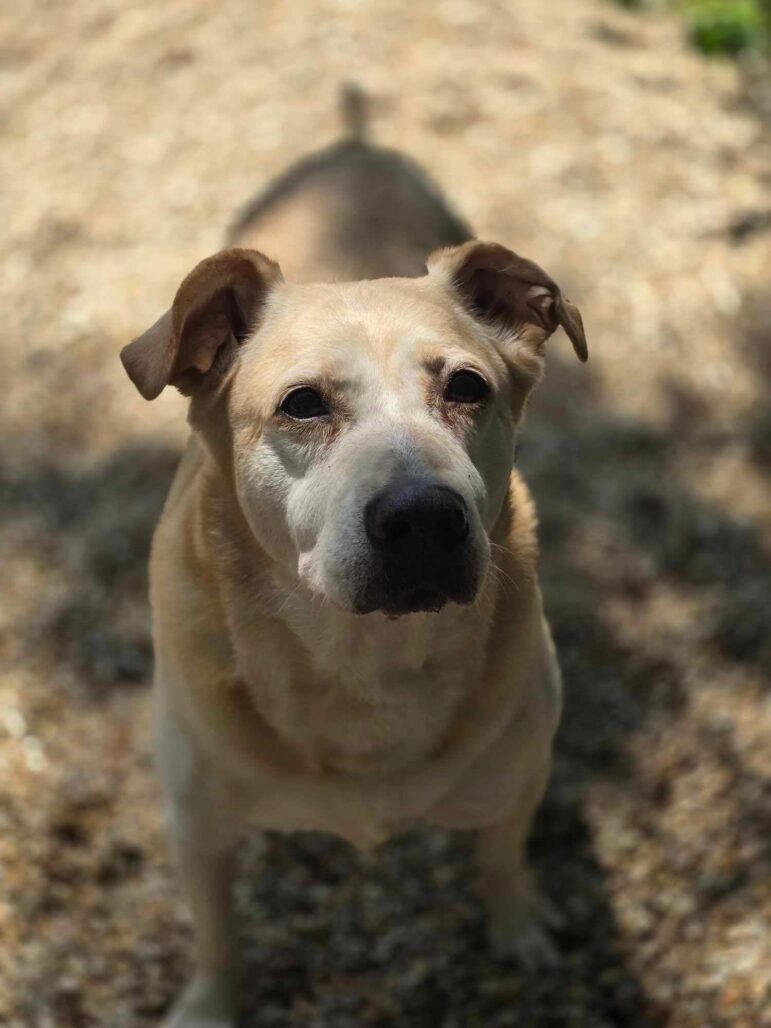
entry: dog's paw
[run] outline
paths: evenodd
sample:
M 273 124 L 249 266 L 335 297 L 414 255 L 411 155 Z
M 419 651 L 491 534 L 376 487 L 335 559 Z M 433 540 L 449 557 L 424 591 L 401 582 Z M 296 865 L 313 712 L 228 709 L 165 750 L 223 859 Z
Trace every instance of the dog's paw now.
M 561 963 L 561 955 L 550 933 L 558 928 L 565 922 L 560 913 L 537 893 L 529 892 L 500 902 L 489 908 L 487 932 L 489 946 L 494 957 L 499 960 L 516 962 L 527 971 L 555 969 Z
M 198 977 L 193 980 L 179 999 L 164 1023 L 162 1028 L 235 1028 L 235 1019 L 231 991 L 212 979 Z

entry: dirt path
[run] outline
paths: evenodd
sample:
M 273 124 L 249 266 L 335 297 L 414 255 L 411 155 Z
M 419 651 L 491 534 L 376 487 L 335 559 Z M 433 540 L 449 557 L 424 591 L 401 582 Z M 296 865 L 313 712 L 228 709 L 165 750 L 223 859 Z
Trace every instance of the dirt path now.
M 157 316 L 192 263 L 216 248 L 233 209 L 294 157 L 335 137 L 336 84 L 358 78 L 376 97 L 376 135 L 420 159 L 482 236 L 500 239 L 545 265 L 585 311 L 593 356 L 587 368 L 573 366 L 565 340 L 554 340 L 548 382 L 532 409 L 520 456 L 541 508 L 546 595 L 565 669 L 568 699 L 555 776 L 534 845 L 548 891 L 568 914 L 561 970 L 535 979 L 490 962 L 481 945 L 480 916 L 468 890 L 465 842 L 437 834 L 412 836 L 388 846 L 375 866 L 361 870 L 345 847 L 325 838 L 275 839 L 247 851 L 239 895 L 251 968 L 249 1026 L 364 1026 L 748 1026 L 771 1025 L 771 521 L 768 510 L 771 469 L 771 232 L 730 232 L 747 214 L 771 208 L 768 137 L 743 100 L 736 71 L 685 51 L 675 21 L 625 14 L 600 0 L 544 5 L 541 0 L 336 3 L 178 0 L 131 5 L 119 0 L 19 4 L 0 21 L 2 280 L 4 400 L 0 408 L 3 590 L 0 599 L 0 1020 L 17 1028 L 137 1028 L 156 1023 L 187 971 L 188 934 L 163 851 L 159 801 L 149 758 L 149 650 L 144 568 L 148 542 L 184 432 L 184 406 L 172 395 L 145 406 L 121 375 L 118 347 Z

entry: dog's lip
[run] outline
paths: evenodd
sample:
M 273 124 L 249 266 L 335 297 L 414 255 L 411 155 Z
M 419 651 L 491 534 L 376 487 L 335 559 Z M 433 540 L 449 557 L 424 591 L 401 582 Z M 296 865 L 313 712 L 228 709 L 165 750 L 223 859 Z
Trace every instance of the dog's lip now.
M 444 607 L 449 598 L 443 590 L 431 585 L 421 585 L 405 591 L 383 606 L 381 610 L 388 615 L 393 616 L 421 612 L 429 612 L 436 613 Z
M 404 590 L 394 596 L 382 597 L 377 601 L 358 606 L 357 612 L 363 614 L 377 612 L 384 614 L 390 618 L 395 618 L 414 613 L 437 613 L 449 602 L 455 599 L 448 592 L 431 583 L 424 583 Z
M 414 613 L 437 613 L 450 603 L 465 606 L 473 603 L 478 592 L 479 576 L 475 573 L 456 580 L 442 581 L 442 577 L 431 574 L 416 577 L 414 581 L 394 580 L 396 576 L 377 575 L 359 595 L 353 606 L 354 613 L 365 614 L 378 612 L 391 618 L 395 618 Z

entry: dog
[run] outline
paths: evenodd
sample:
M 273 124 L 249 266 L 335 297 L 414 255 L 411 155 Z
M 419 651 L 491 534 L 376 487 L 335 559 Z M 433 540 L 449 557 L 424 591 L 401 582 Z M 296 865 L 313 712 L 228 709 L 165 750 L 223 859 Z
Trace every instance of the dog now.
M 516 435 L 529 395 L 543 374 L 545 341 L 561 325 L 581 360 L 588 358 L 581 314 L 540 267 L 499 244 L 476 241 L 415 164 L 366 140 L 361 96 L 350 92 L 345 97 L 348 136 L 291 169 L 236 220 L 226 249 L 199 263 L 181 283 L 168 312 L 120 353 L 129 378 L 148 401 L 170 384 L 188 396 L 191 434 L 153 540 L 150 577 L 156 671 L 157 755 L 177 864 L 194 919 L 196 974 L 166 1022 L 169 1028 L 233 1028 L 237 993 L 237 946 L 230 892 L 236 843 L 245 828 L 331 831 L 365 852 L 416 823 L 478 831 L 476 862 L 493 954 L 530 963 L 553 956 L 541 900 L 525 861 L 526 834 L 549 777 L 552 743 L 561 712 L 561 678 L 539 591 L 535 508 L 513 464 Z

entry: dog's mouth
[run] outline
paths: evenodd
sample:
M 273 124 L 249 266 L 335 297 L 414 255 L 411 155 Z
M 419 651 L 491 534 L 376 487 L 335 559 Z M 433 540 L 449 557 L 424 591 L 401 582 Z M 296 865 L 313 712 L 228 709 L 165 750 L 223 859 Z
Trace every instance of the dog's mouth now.
M 389 616 L 396 617 L 409 613 L 426 612 L 438 613 L 448 601 L 448 596 L 436 587 L 426 585 L 411 589 L 383 605 L 380 609 Z
M 466 605 L 472 602 L 476 591 L 471 582 L 460 588 L 445 589 L 433 582 L 426 581 L 395 592 L 370 587 L 355 605 L 355 612 L 362 614 L 380 612 L 391 618 L 395 618 L 414 613 L 437 613 L 450 603 Z

